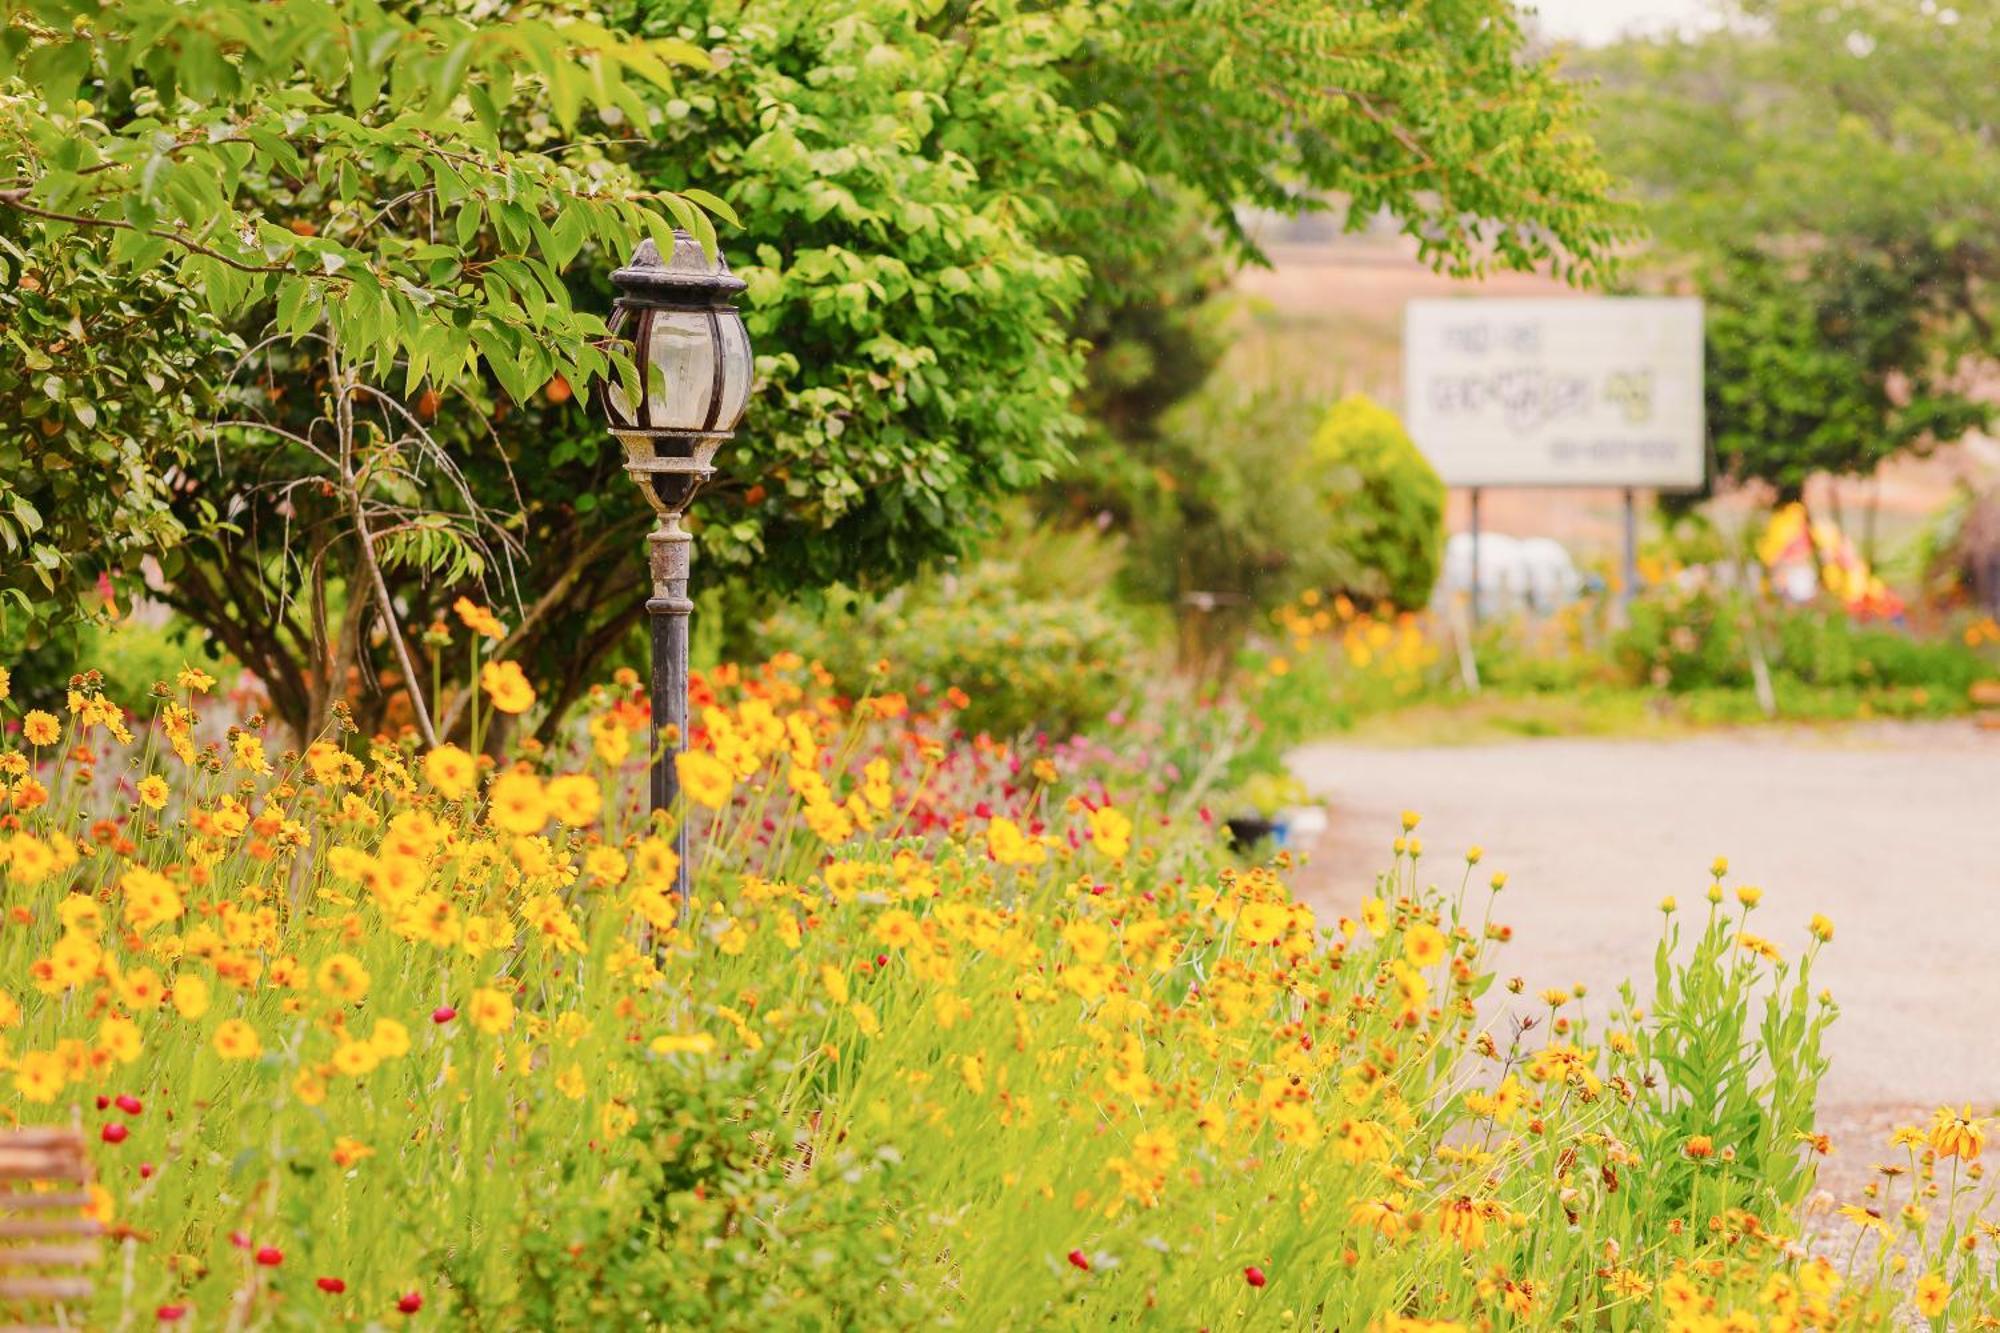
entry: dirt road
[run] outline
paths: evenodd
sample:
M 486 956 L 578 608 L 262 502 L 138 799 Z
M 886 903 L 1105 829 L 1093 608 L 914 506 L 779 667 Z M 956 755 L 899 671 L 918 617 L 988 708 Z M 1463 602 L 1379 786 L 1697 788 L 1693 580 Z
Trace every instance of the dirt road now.
M 1370 748 L 1322 742 L 1294 754 L 1297 775 L 1331 805 L 1333 824 L 1301 886 L 1318 904 L 1351 912 L 1387 859 L 1401 809 L 1421 811 L 1426 864 L 1438 881 L 1456 884 L 1466 846 L 1482 844 L 1488 867 L 1510 873 L 1499 918 L 1516 927 L 1500 967 L 1537 987 L 1584 982 L 1597 1015 L 1622 979 L 1648 977 L 1662 898 L 1672 893 L 1686 909 L 1701 907 L 1711 859 L 1729 857 L 1732 882 L 1763 886 L 1760 931 L 1796 957 L 1811 912 L 1829 915 L 1838 932 L 1816 975 L 1843 1007 L 1830 1035 L 1833 1066 L 1821 1100 L 1824 1120 L 1871 1130 L 1897 1113 L 1950 1100 L 2000 1107 L 2000 736 L 1959 725 L 1868 726 L 1830 732 L 1756 731 L 1673 741 L 1534 740 L 1458 748 Z

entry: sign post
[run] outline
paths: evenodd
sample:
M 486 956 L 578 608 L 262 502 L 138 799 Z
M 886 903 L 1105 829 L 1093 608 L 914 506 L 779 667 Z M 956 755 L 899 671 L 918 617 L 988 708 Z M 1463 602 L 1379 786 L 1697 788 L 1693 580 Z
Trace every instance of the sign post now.
M 1487 487 L 1604 487 L 1624 491 L 1623 595 L 1628 600 L 1636 579 L 1636 489 L 1677 490 L 1700 488 L 1706 472 L 1702 304 L 1694 298 L 1418 299 L 1407 303 L 1405 329 L 1404 419 L 1411 436 L 1448 486 L 1470 488 L 1474 618 L 1479 617 L 1479 493 Z

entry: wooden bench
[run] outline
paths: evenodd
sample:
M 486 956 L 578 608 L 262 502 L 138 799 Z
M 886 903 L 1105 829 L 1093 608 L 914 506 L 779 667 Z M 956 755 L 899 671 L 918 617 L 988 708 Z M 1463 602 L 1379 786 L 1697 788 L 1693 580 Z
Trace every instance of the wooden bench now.
M 87 1211 L 93 1200 L 89 1187 L 94 1179 L 83 1136 L 79 1130 L 42 1127 L 0 1131 L 0 1333 L 53 1333 L 84 1328 L 95 1285 L 88 1272 L 98 1263 L 101 1226 Z

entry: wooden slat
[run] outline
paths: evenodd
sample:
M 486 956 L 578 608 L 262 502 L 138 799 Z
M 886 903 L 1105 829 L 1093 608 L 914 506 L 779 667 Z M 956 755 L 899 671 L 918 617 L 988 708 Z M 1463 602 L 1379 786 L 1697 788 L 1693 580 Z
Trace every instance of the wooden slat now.
M 85 1147 L 85 1141 L 81 1133 L 73 1129 L 39 1126 L 0 1131 L 0 1146 L 27 1148 L 44 1148 L 63 1147 L 81 1153 Z
M 44 1211 L 54 1209 L 86 1207 L 93 1202 L 91 1194 L 77 1191 L 53 1192 L 0 1191 L 0 1216 L 10 1212 Z
M 0 1272 L 7 1269 L 45 1266 L 87 1266 L 96 1264 L 102 1255 L 99 1248 L 93 1241 L 73 1244 L 31 1244 L 0 1248 Z
M 26 1300 L 49 1301 L 88 1300 L 94 1293 L 94 1284 L 90 1279 L 79 1277 L 0 1277 L 0 1300 Z
M 35 1240 L 60 1236 L 94 1236 L 102 1234 L 101 1224 L 94 1219 L 85 1217 L 55 1217 L 31 1219 L 0 1219 L 0 1240 L 18 1239 Z

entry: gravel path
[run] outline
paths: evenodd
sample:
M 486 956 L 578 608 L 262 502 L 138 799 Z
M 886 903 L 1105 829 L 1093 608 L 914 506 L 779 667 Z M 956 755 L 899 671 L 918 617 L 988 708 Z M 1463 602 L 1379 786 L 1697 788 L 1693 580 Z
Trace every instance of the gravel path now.
M 1837 934 L 1815 974 L 1843 1006 L 1829 1036 L 1833 1065 L 1822 1093 L 1823 1120 L 1829 1129 L 1870 1126 L 1946 1101 L 2000 1105 L 2000 736 L 1960 724 L 1865 725 L 1832 731 L 1756 730 L 1671 741 L 1535 740 L 1463 747 L 1377 748 L 1330 742 L 1306 746 L 1291 757 L 1299 778 L 1331 807 L 1332 827 L 1315 851 L 1301 887 L 1318 905 L 1351 912 L 1387 858 L 1400 810 L 1421 811 L 1427 865 L 1440 882 L 1456 883 L 1465 846 L 1485 847 L 1483 870 L 1506 869 L 1510 878 L 1497 917 L 1516 927 L 1500 966 L 1531 986 L 1587 984 L 1595 1013 L 1628 975 L 1646 992 L 1661 898 L 1673 893 L 1686 909 L 1700 906 L 1712 857 L 1728 856 L 1732 882 L 1762 885 L 1761 932 L 1796 957 L 1813 911 L 1833 918 Z

